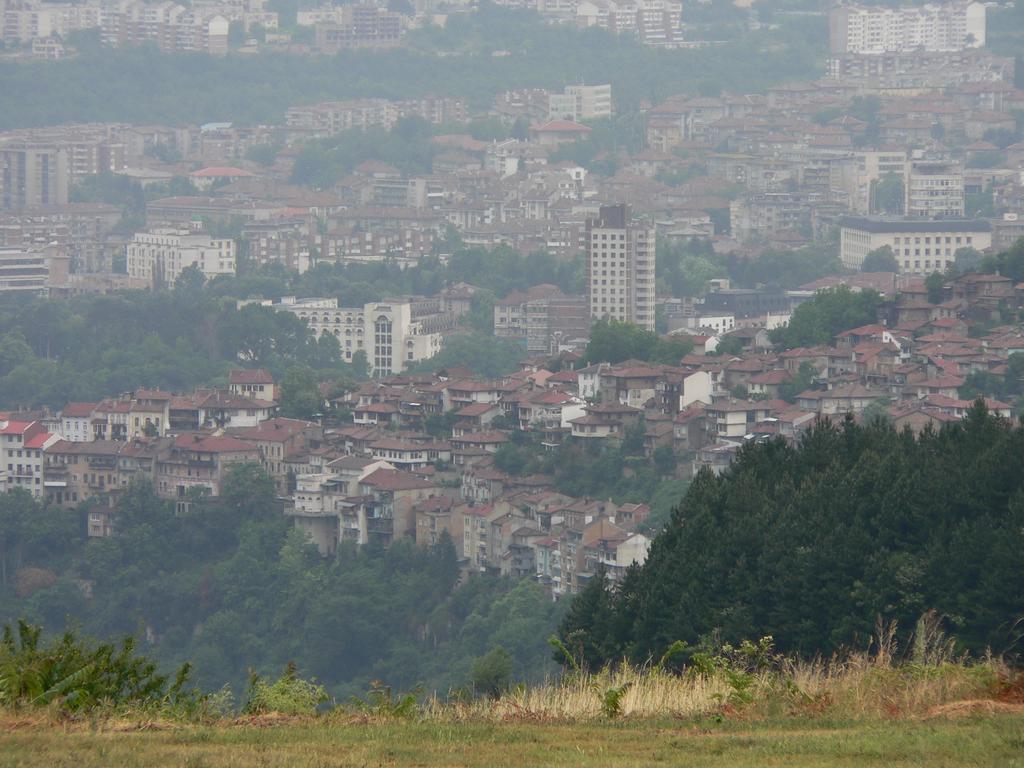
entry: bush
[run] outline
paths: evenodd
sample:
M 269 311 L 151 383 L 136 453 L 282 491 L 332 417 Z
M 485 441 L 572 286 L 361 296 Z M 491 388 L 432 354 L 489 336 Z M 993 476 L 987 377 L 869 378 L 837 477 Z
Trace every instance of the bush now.
M 478 694 L 485 695 L 491 698 L 497 699 L 509 688 L 511 681 L 512 664 L 510 655 L 503 647 L 497 646 L 485 655 L 474 661 L 471 672 L 471 680 L 473 688 Z
M 324 687 L 298 677 L 294 663 L 289 663 L 281 677 L 275 683 L 269 684 L 259 676 L 255 674 L 251 677 L 247 703 L 242 711 L 246 714 L 261 714 L 274 713 L 292 715 L 314 715 L 318 706 L 329 699 Z

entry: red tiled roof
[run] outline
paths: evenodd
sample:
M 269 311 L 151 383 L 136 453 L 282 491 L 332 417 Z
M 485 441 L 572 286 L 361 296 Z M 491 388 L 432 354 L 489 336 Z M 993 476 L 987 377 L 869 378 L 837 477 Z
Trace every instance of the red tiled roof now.
M 189 173 L 190 177 L 197 178 L 252 177 L 254 174 L 239 168 L 229 167 L 208 167 Z
M 174 442 L 174 448 L 205 453 L 227 453 L 254 452 L 255 448 L 250 444 L 236 438 L 228 436 L 215 436 L 196 433 L 187 433 L 178 436 Z
M 271 374 L 263 368 L 257 369 L 234 369 L 229 372 L 229 382 L 232 384 L 246 385 L 251 384 L 273 384 L 274 380 Z
M 8 422 L 8 424 L 0 430 L 0 434 L 23 434 L 36 422 L 32 421 L 12 421 L 14 420 Z
M 587 126 L 576 122 L 565 120 L 552 120 L 540 125 L 533 125 L 530 129 L 537 132 L 552 132 L 575 133 L 588 133 L 592 130 Z
M 378 469 L 360 481 L 360 485 L 367 485 L 372 486 L 380 490 L 389 491 L 412 490 L 433 487 L 434 483 L 411 474 L 396 470 Z

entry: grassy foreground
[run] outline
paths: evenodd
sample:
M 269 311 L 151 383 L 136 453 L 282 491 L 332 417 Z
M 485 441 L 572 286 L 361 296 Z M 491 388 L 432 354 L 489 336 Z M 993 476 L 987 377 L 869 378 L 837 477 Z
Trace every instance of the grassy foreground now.
M 0 766 L 36 766 L 85 768 L 115 766 L 190 766 L 194 768 L 228 766 L 515 766 L 727 766 L 734 768 L 769 766 L 958 766 L 1024 766 L 1024 717 L 1016 713 L 974 714 L 954 718 L 838 723 L 802 719 L 702 721 L 651 720 L 565 724 L 460 722 L 342 722 L 326 720 L 247 723 L 214 727 L 189 726 L 160 731 L 119 731 L 109 723 L 100 730 L 68 730 L 9 722 L 0 736 Z

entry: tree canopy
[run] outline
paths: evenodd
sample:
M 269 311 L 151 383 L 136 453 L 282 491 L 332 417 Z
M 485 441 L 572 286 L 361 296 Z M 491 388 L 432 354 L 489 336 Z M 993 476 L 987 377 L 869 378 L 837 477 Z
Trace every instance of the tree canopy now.
M 636 359 L 654 363 L 677 365 L 683 357 L 693 350 L 693 341 L 687 335 L 662 336 L 646 330 L 635 324 L 602 318 L 594 323 L 591 328 L 591 333 L 585 356 L 589 363 L 605 362 L 618 363 L 628 359 Z
M 1012 627 L 1024 611 L 1024 428 L 1001 421 L 976 404 L 963 423 L 920 434 L 898 433 L 882 419 L 860 427 L 852 421 L 817 423 L 795 447 L 778 440 L 743 448 L 730 470 L 719 476 L 703 470 L 695 479 L 641 568 L 632 568 L 616 591 L 603 598 L 595 589 L 571 609 L 560 629 L 565 645 L 584 641 L 592 666 L 627 657 L 640 661 L 660 654 L 677 639 L 693 643 L 715 632 L 727 643 L 771 634 L 780 649 L 809 655 L 828 654 L 843 645 L 868 639 L 879 617 L 909 630 L 925 611 L 935 609 L 946 621 L 964 648 L 974 651 L 1021 652 L 1021 637 Z M 605 602 L 611 609 L 588 610 Z
M 794 312 L 788 325 L 774 329 L 771 333 L 772 342 L 786 349 L 831 344 L 834 337 L 842 331 L 873 323 L 876 319 L 876 311 L 881 299 L 877 292 L 870 290 L 855 292 L 845 285 L 818 291 L 813 298 L 799 305 Z

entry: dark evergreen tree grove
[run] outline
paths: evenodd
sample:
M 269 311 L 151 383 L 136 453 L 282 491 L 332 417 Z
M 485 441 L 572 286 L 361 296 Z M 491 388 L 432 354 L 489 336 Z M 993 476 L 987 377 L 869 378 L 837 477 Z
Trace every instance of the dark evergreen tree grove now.
M 695 643 L 716 631 L 726 642 L 771 635 L 782 650 L 805 654 L 830 653 L 844 645 L 866 641 L 879 617 L 910 631 L 923 611 L 938 610 L 966 651 L 1022 651 L 1012 627 L 1024 613 L 1024 429 L 989 414 L 979 401 L 962 423 L 916 436 L 879 420 L 869 424 L 818 422 L 795 447 L 780 440 L 743 448 L 733 466 L 719 477 L 705 471 L 698 474 L 664 531 L 654 541 L 646 563 L 629 574 L 613 593 L 591 584 L 574 601 L 560 629 L 566 646 L 581 638 L 588 666 L 627 656 L 639 661 L 660 655 L 676 639 Z

